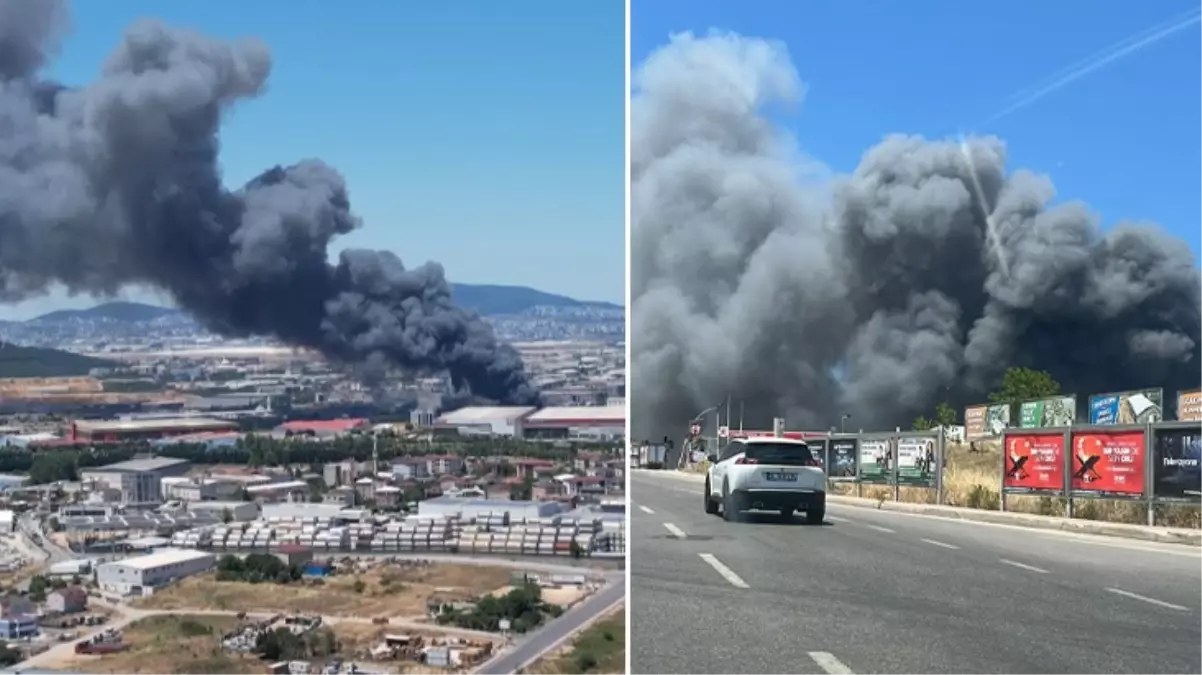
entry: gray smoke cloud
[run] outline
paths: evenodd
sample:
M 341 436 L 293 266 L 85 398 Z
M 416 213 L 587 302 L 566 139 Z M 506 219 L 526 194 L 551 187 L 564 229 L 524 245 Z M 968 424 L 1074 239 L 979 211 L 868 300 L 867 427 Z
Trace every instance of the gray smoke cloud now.
M 700 410 L 730 398 L 745 405 L 747 424 L 763 428 L 773 416 L 785 416 L 792 427 L 825 429 L 850 412 L 856 426 L 879 429 L 907 423 L 945 400 L 958 406 L 982 400 L 1011 365 L 1046 369 L 1069 391 L 1084 395 L 1133 387 L 1162 386 L 1170 391 L 1198 384 L 1202 359 L 1202 277 L 1189 245 L 1152 225 L 1122 224 L 1104 233 L 1083 203 L 1051 204 L 1056 192 L 1048 177 L 1006 167 L 1006 146 L 994 136 L 945 141 L 897 134 L 868 150 L 851 176 L 824 176 L 764 114 L 772 105 L 798 105 L 805 89 L 784 44 L 716 32 L 704 37 L 677 35 L 636 69 L 632 105 L 632 333 L 632 432 L 636 438 L 677 435 Z M 987 228 L 986 212 L 996 225 L 996 245 Z
M 273 64 L 267 47 L 256 41 L 224 42 L 148 20 L 130 27 L 94 82 L 70 89 L 40 78 L 41 69 L 56 51 L 68 14 L 65 3 L 53 0 L 1 0 L 0 5 L 0 301 L 20 301 L 60 282 L 73 292 L 108 294 L 134 283 L 163 289 L 211 329 L 229 336 L 263 335 L 317 350 L 338 361 L 376 371 L 393 365 L 417 373 L 449 372 L 454 383 L 481 398 L 524 404 L 538 399 L 515 350 L 498 342 L 491 328 L 474 313 L 454 305 L 442 267 L 432 262 L 409 270 L 391 251 L 346 250 L 332 266 L 326 253 L 333 239 L 358 227 L 341 175 L 317 159 L 267 170 L 236 192 L 221 185 L 218 132 L 223 115 L 237 102 L 262 94 Z

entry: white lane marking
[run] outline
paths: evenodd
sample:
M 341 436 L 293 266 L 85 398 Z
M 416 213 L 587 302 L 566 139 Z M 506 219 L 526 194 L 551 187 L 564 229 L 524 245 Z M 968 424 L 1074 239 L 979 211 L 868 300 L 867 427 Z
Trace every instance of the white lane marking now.
M 896 531 L 886 527 L 875 525 L 871 525 L 871 524 L 866 526 L 870 528 L 879 532 L 892 534 Z
M 686 533 L 678 527 L 672 523 L 663 523 L 663 525 L 675 538 L 680 539 L 686 539 L 687 537 Z
M 721 562 L 712 554 L 702 553 L 698 556 L 713 568 L 727 581 L 733 586 L 744 589 L 748 589 L 749 585 L 732 570 Z
M 932 545 L 949 549 L 953 550 L 957 550 L 961 547 L 954 545 L 950 544 L 936 540 L 924 538 L 922 538 L 921 541 Z
M 825 515 L 825 520 L 838 523 L 841 522 L 845 523 L 850 521 L 845 518 L 829 515 Z
M 1187 611 L 1186 607 L 1144 596 L 1131 592 L 1116 588 L 1106 588 L 1105 590 L 1114 594 L 1138 600 L 1162 607 L 1182 611 Z
M 808 656 L 825 672 L 832 675 L 853 675 L 853 671 L 833 655 L 828 652 L 808 652 Z
M 1050 572 L 1044 569 L 1023 563 L 1007 559 L 999 559 L 1000 563 L 1033 572 L 1043 574 L 1047 574 Z
M 654 515 L 655 512 L 651 509 L 645 506 L 640 505 L 637 507 L 645 513 L 650 515 Z

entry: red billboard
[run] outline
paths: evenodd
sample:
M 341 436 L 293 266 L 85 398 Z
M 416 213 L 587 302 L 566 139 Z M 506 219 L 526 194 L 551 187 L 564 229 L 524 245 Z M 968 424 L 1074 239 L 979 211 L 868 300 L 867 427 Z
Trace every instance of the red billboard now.
M 1145 433 L 1140 430 L 1111 432 L 1079 432 L 1073 434 L 1073 447 L 1071 489 L 1075 492 L 1134 497 L 1143 495 L 1145 482 Z
M 1064 433 L 1030 433 L 1020 434 L 1010 433 L 1006 434 L 1005 471 L 1002 489 L 1007 492 L 1052 494 L 1061 495 L 1064 491 Z

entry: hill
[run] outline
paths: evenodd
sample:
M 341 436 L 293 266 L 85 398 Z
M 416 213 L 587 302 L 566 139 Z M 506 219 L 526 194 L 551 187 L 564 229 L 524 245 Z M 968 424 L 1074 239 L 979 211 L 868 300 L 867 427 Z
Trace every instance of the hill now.
M 94 368 L 117 367 L 116 363 L 59 350 L 33 347 L 26 347 L 0 342 L 0 378 L 53 377 L 82 376 Z
M 53 311 L 35 318 L 30 321 L 45 323 L 63 322 L 77 320 L 89 320 L 94 321 L 103 320 L 129 322 L 138 322 L 151 321 L 172 314 L 178 313 L 179 310 L 141 303 L 119 301 L 104 303 L 91 308 L 78 310 L 61 310 Z
M 534 307 L 545 306 L 567 308 L 621 309 L 620 305 L 603 302 L 580 301 L 566 296 L 543 292 L 532 288 L 517 286 L 466 284 L 452 284 L 452 291 L 455 302 L 484 316 L 508 315 L 519 314 Z M 139 322 L 150 321 L 177 313 L 181 310 L 140 303 L 123 301 L 104 303 L 88 309 L 53 311 L 30 320 L 39 323 L 56 323 L 76 321 L 104 321 Z

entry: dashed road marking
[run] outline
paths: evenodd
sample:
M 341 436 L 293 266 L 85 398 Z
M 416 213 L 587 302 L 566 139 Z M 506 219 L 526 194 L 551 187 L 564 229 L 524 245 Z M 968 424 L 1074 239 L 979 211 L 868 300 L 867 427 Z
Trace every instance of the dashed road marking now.
M 1023 563 L 1007 559 L 998 559 L 1001 563 L 1029 571 L 1042 574 L 1047 574 L 1050 572 L 1044 569 Z
M 749 585 L 732 570 L 711 554 L 706 553 L 702 553 L 698 556 L 718 572 L 724 579 L 737 588 L 748 589 Z
M 650 515 L 654 515 L 655 511 L 645 506 L 640 505 L 637 507 L 645 513 Z
M 663 523 L 663 525 L 675 538 L 680 539 L 686 539 L 687 537 L 686 533 L 678 527 L 672 523 Z
M 1120 596 L 1126 597 L 1159 606 L 1180 611 L 1186 611 L 1189 609 L 1183 606 L 1148 597 L 1131 592 L 1116 588 L 1106 588 L 1107 591 Z
M 853 671 L 832 654 L 828 652 L 808 652 L 808 656 L 825 672 L 832 675 L 853 675 Z
M 871 524 L 866 526 L 870 528 L 879 532 L 892 534 L 896 531 L 886 527 L 875 525 L 871 525 Z
M 829 515 L 825 515 L 825 520 L 838 523 L 845 523 L 850 521 L 845 518 Z
M 921 541 L 936 546 L 946 548 L 952 550 L 957 550 L 961 547 L 951 544 L 950 544 L 936 540 L 923 538 Z

